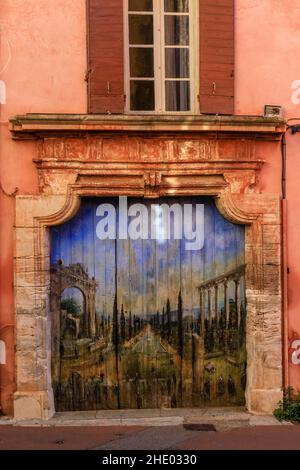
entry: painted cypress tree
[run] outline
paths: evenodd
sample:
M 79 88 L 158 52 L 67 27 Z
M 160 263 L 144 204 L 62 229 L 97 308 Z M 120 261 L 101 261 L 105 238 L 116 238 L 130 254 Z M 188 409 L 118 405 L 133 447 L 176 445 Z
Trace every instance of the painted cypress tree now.
M 158 330 L 160 326 L 160 322 L 159 311 L 157 311 L 156 316 L 156 326 Z
M 129 315 L 129 322 L 128 331 L 128 335 L 129 341 L 132 337 L 132 313 L 130 310 Z
M 124 307 L 122 303 L 120 319 L 121 332 L 121 339 L 124 340 L 126 339 L 126 324 L 124 312 Z
M 197 320 L 197 324 L 196 331 L 198 335 L 202 335 L 203 334 L 202 329 L 202 325 L 201 310 L 200 312 Z
M 162 327 L 164 330 L 165 322 L 165 309 L 163 306 L 162 315 Z
M 117 397 L 118 409 L 120 409 L 120 398 L 119 377 L 119 362 L 118 364 L 119 358 L 118 359 L 119 351 L 119 330 L 118 317 L 117 296 L 117 291 L 115 295 L 113 310 L 112 329 L 112 342 L 114 346 L 115 352 L 114 350 L 115 356 L 115 367 L 117 379 Z
M 178 302 L 177 317 L 178 325 L 177 323 L 178 341 L 178 352 L 181 358 L 183 357 L 183 316 L 182 299 L 181 292 L 180 290 L 178 297 Z
M 167 335 L 168 339 L 170 338 L 171 334 L 171 314 L 170 301 L 168 297 L 167 302 L 166 310 L 167 322 Z
M 115 294 L 115 297 L 113 309 L 113 315 L 112 342 L 115 347 L 115 350 L 118 351 L 118 314 L 117 301 L 117 297 Z

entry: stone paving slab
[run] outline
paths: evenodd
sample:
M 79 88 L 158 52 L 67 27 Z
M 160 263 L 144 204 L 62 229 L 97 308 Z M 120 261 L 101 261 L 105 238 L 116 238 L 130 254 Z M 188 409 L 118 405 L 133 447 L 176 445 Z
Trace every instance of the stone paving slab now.
M 0 450 L 84 450 L 91 449 L 134 434 L 137 434 L 144 429 L 140 427 L 119 427 L 115 426 L 111 427 L 46 427 L 40 428 L 34 427 L 6 426 L 0 426 Z
M 178 444 L 193 439 L 195 436 L 195 432 L 187 430 L 182 426 L 169 426 L 162 428 L 152 427 L 141 431 L 135 434 L 118 439 L 104 444 L 92 450 L 167 450 L 175 449 Z
M 187 450 L 276 450 L 300 450 L 300 426 L 292 425 L 289 422 L 289 425 L 281 426 L 276 425 L 260 426 L 252 426 L 244 428 L 234 429 L 228 430 L 224 432 L 208 433 L 194 433 L 193 437 L 177 444 L 175 448 L 182 451 Z
M 93 426 L 87 427 L 70 426 L 60 427 L 53 426 L 40 428 L 34 427 L 9 426 L 0 426 L 0 450 L 79 450 L 84 449 L 99 450 L 171 450 L 175 449 L 182 450 L 230 450 L 262 449 L 268 450 L 295 449 L 300 450 L 300 426 L 291 425 L 287 426 L 250 426 L 240 429 L 233 429 L 222 432 L 205 432 L 197 430 L 192 431 L 186 429 L 182 426 L 137 427 L 123 426 L 97 427 Z
M 274 426 L 291 425 L 291 423 L 289 422 L 284 421 L 280 422 L 273 416 L 255 415 L 250 415 L 250 420 L 249 422 L 250 426 Z
M 46 421 L 40 420 L 28 420 L 18 421 L 5 418 L 0 418 L 0 425 L 10 425 L 26 427 L 85 427 L 125 426 L 160 427 L 205 424 L 214 425 L 218 431 L 222 431 L 239 427 L 258 426 L 279 426 L 285 423 L 280 423 L 272 416 L 267 416 L 253 415 L 249 413 L 243 408 L 223 408 L 203 409 L 199 408 L 195 409 L 166 409 L 144 410 L 111 410 L 80 412 L 57 413 L 54 417 Z

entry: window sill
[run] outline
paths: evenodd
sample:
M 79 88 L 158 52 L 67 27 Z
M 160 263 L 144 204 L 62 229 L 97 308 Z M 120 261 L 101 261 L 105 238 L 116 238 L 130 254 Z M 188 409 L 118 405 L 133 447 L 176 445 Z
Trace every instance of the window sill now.
M 35 139 L 40 137 L 66 135 L 76 136 L 88 133 L 171 133 L 179 134 L 184 133 L 208 134 L 213 133 L 217 138 L 219 134 L 234 134 L 240 137 L 249 134 L 256 134 L 258 139 L 278 140 L 286 129 L 286 124 L 282 119 L 270 118 L 259 116 L 227 116 L 205 115 L 187 116 L 179 115 L 102 115 L 52 114 L 27 114 L 14 116 L 10 120 L 10 129 L 14 139 Z

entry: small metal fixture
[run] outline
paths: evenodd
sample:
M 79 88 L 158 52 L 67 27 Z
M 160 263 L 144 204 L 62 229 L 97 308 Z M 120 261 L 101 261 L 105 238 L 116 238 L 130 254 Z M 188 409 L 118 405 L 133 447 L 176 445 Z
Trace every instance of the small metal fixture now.
M 282 106 L 276 105 L 265 105 L 264 112 L 264 117 L 271 118 L 282 118 L 283 116 L 283 111 Z
M 299 132 L 300 132 L 300 118 L 291 118 L 287 120 L 287 129 L 291 130 L 291 133 L 294 135 Z
M 300 125 L 298 124 L 299 125 L 295 125 L 289 126 L 289 128 L 291 131 L 291 132 L 293 135 L 297 133 L 298 132 L 300 132 Z

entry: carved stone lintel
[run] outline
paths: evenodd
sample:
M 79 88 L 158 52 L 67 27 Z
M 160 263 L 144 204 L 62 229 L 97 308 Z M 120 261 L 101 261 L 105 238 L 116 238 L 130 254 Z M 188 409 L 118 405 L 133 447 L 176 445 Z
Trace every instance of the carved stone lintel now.
M 154 198 L 159 197 L 160 193 L 160 187 L 162 180 L 162 174 L 159 172 L 148 172 L 144 174 L 144 186 L 145 190 L 144 197 L 149 198 Z
M 49 161 L 54 160 L 62 162 L 82 162 L 86 161 L 109 162 L 178 162 L 200 162 L 221 161 L 252 162 L 256 159 L 255 142 L 249 138 L 241 141 L 234 141 L 203 137 L 188 136 L 184 137 L 163 137 L 151 136 L 147 138 L 134 136 L 99 136 L 93 137 L 87 136 L 82 138 L 73 138 L 69 137 L 40 139 L 37 144 L 37 161 Z

